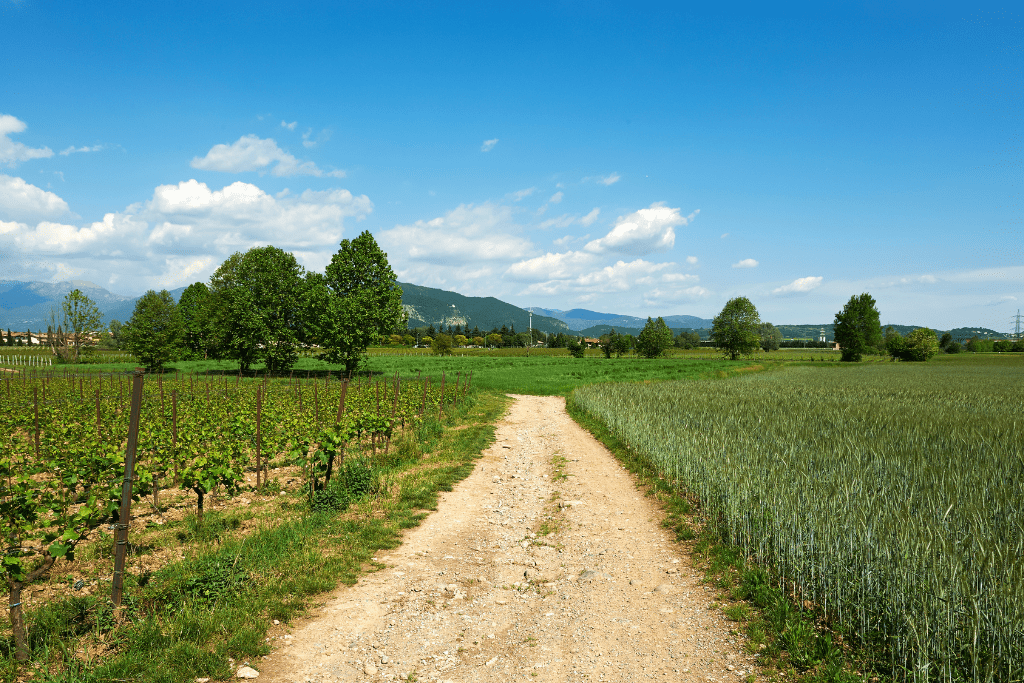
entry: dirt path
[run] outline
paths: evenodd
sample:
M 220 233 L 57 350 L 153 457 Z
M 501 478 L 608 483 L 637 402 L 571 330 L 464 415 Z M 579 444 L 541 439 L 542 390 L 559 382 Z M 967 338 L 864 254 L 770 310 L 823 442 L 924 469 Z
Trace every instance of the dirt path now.
M 439 508 L 394 551 L 377 555 L 389 568 L 364 577 L 356 586 L 339 589 L 316 616 L 296 626 L 292 633 L 274 636 L 274 653 L 258 664 L 261 680 L 295 682 L 414 680 L 421 681 L 735 681 L 751 675 L 753 665 L 717 609 L 708 610 L 713 596 L 658 523 L 658 512 L 635 488 L 630 476 L 599 443 L 567 416 L 562 398 L 517 396 L 508 416 L 498 423 L 497 441 L 484 455 L 473 474 L 440 500 Z M 547 517 L 562 525 L 556 534 L 538 534 Z M 567 478 L 555 481 L 557 458 L 564 458 Z

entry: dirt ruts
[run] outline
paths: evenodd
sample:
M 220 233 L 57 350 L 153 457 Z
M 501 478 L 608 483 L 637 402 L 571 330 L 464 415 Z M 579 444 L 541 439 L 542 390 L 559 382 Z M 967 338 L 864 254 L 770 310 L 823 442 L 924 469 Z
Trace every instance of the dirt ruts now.
M 260 680 L 298 682 L 414 680 L 421 681 L 735 681 L 752 675 L 755 664 L 718 610 L 711 607 L 713 596 L 687 558 L 659 525 L 659 511 L 635 489 L 632 478 L 602 446 L 567 416 L 562 397 L 516 396 L 508 415 L 497 424 L 497 442 L 485 452 L 472 475 L 440 499 L 439 508 L 419 527 L 409 531 L 401 548 L 377 556 L 389 568 L 363 577 L 356 586 L 338 589 L 317 614 L 272 637 L 273 654 L 252 664 L 261 671 Z

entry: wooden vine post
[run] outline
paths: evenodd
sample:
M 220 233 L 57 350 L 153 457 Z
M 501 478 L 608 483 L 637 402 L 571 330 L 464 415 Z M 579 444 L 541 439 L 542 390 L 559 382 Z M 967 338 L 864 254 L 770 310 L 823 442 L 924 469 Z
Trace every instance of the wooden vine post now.
M 256 406 L 256 487 L 257 491 L 261 491 L 262 455 L 261 424 L 262 402 L 262 387 L 257 387 Z
M 133 375 L 129 429 L 124 464 L 124 474 L 122 486 L 121 504 L 116 529 L 115 556 L 111 598 L 115 608 L 120 607 L 123 589 L 123 575 L 127 549 L 135 460 L 138 437 L 143 386 L 143 370 L 136 368 Z

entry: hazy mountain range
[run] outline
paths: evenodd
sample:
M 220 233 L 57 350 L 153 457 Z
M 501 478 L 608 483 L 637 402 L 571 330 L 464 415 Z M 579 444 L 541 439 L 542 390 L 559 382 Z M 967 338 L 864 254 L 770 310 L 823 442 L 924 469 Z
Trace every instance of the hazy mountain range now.
M 53 283 L 0 280 L 0 330 L 46 330 L 52 312 L 67 293 L 77 288 L 97 303 L 106 323 L 114 319 L 127 321 L 131 316 L 138 298 L 115 294 L 91 282 L 76 280 Z M 482 331 L 504 326 L 525 332 L 530 324 L 530 311 L 492 297 L 470 297 L 453 292 L 399 282 L 403 290 L 403 306 L 409 317 L 409 327 L 444 326 L 478 327 Z M 596 338 L 612 329 L 623 334 L 638 334 L 646 322 L 644 318 L 580 309 L 562 310 L 533 307 L 533 327 L 546 333 L 569 333 Z M 777 325 L 785 338 L 816 338 L 823 327 L 827 338 L 833 339 L 832 323 L 800 325 Z M 713 320 L 687 315 L 663 316 L 667 325 L 675 331 L 683 329 L 702 330 L 705 338 Z M 949 331 L 958 339 L 976 336 L 983 338 L 1000 337 L 1006 334 L 979 327 L 962 327 Z M 915 329 L 915 325 L 892 325 L 903 334 Z M 185 289 L 181 287 L 170 292 L 176 300 Z

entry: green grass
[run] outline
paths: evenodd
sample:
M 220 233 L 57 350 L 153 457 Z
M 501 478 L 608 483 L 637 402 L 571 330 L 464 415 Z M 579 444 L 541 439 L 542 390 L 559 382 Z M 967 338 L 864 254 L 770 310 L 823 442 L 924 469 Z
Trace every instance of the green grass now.
M 703 527 L 717 540 L 708 554 L 731 552 L 738 559 L 725 562 L 737 577 L 752 567 L 769 568 L 773 584 L 813 627 L 814 618 L 829 624 L 841 638 L 871 652 L 876 666 L 912 680 L 1019 680 L 1024 672 L 1024 439 L 1019 430 L 1024 357 L 1003 355 L 971 358 L 946 357 L 928 364 L 889 363 L 854 366 L 797 367 L 720 382 L 589 385 L 572 394 L 571 410 L 605 425 L 621 449 L 700 506 Z M 779 632 L 801 653 L 785 660 L 797 668 L 816 671 L 833 659 L 833 648 L 806 625 Z M 682 512 L 668 517 L 681 539 L 687 535 Z
M 437 504 L 439 491 L 448 491 L 471 472 L 482 450 L 493 441 L 494 422 L 508 403 L 502 396 L 487 395 L 466 401 L 442 424 L 430 419 L 415 432 L 399 437 L 387 456 L 379 455 L 373 462 L 376 480 L 394 485 L 356 499 L 345 514 L 311 512 L 300 491 L 289 498 L 289 514 L 264 514 L 259 528 L 245 535 L 238 530 L 247 507 L 224 514 L 210 511 L 201 529 L 189 518 L 166 531 L 184 545 L 186 557 L 152 574 L 128 576 L 123 617 L 114 620 L 107 597 L 70 598 L 52 603 L 30 614 L 33 680 L 60 683 L 126 680 L 154 683 L 189 681 L 197 677 L 230 678 L 229 658 L 259 667 L 259 657 L 269 652 L 264 639 L 273 619 L 287 621 L 304 612 L 313 599 L 341 583 L 353 585 L 360 573 L 373 569 L 372 557 L 376 550 L 397 547 L 403 529 L 417 526 Z M 0 638 L 0 681 L 8 683 L 16 678 L 9 637 Z M 102 656 L 86 657 L 75 651 L 87 645 L 106 649 Z M 465 428 L 446 429 L 458 423 Z

